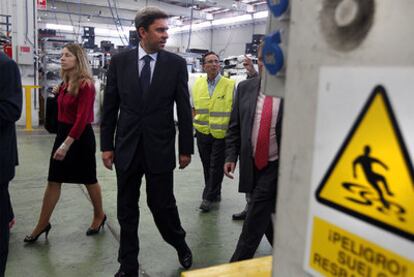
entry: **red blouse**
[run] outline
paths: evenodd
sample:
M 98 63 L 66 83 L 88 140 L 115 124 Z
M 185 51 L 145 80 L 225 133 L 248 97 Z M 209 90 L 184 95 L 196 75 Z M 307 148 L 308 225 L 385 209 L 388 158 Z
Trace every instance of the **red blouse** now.
M 95 88 L 93 84 L 88 84 L 86 83 L 79 88 L 78 96 L 74 96 L 68 93 L 66 84 L 60 87 L 58 98 L 58 121 L 68 124 L 73 124 L 68 136 L 78 140 L 84 130 L 86 125 L 92 123 L 94 119 L 93 108 L 95 96 Z

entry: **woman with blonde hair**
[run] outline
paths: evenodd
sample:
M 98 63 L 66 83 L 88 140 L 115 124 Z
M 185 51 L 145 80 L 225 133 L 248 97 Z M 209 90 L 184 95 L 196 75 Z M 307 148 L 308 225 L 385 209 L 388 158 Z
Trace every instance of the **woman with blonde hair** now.
M 94 133 L 91 124 L 93 120 L 93 106 L 95 95 L 95 90 L 92 76 L 85 52 L 78 44 L 68 44 L 62 49 L 61 64 L 61 77 L 63 81 L 58 90 L 57 100 L 58 104 L 58 129 L 50 159 L 48 181 L 38 222 L 32 233 L 25 238 L 24 242 L 31 243 L 36 241 L 41 234 L 45 233 L 46 239 L 51 227 L 50 218 L 60 196 L 62 183 L 85 184 L 94 209 L 94 215 L 92 223 L 85 235 L 97 235 L 107 219 L 102 207 L 101 189 L 96 177 L 96 163 L 95 154 L 96 146 Z

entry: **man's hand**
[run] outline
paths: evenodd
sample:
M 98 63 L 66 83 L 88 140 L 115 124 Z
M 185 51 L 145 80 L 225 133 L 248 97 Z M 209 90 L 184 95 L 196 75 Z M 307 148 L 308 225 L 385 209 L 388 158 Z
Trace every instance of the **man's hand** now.
M 236 166 L 236 163 L 234 162 L 226 162 L 224 165 L 224 173 L 228 178 L 232 179 L 234 178 L 233 174 Z
M 104 165 L 107 169 L 112 170 L 113 166 L 114 151 L 105 151 L 103 152 L 102 153 L 102 160 Z
M 257 72 L 254 67 L 252 60 L 247 56 L 245 54 L 245 58 L 243 62 L 243 65 L 247 71 L 248 76 L 253 76 L 257 74 Z
M 191 155 L 180 154 L 179 157 L 179 169 L 183 169 L 189 165 L 191 161 Z

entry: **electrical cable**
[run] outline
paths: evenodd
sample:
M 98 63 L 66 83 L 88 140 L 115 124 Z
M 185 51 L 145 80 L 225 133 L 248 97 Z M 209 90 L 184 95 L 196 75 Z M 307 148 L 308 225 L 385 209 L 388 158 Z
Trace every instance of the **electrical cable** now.
M 116 30 L 117 28 L 118 35 L 121 41 L 121 42 L 124 46 L 126 45 L 124 41 L 124 38 L 122 37 L 120 32 L 118 28 L 117 21 L 115 18 L 115 17 L 110 0 L 107 0 L 110 11 L 115 24 Z
M 191 8 L 190 19 L 190 23 L 188 39 L 186 51 L 187 52 L 190 47 L 192 34 L 193 17 L 194 7 L 194 0 L 192 0 Z
M 28 28 L 29 30 L 28 23 L 28 0 L 25 0 L 25 18 L 26 16 L 25 25 L 25 39 L 30 45 L 34 47 L 34 44 L 30 39 L 28 35 Z
M 128 40 L 127 41 L 126 37 L 122 37 L 123 33 L 122 27 L 117 25 L 120 24 L 120 20 L 119 18 L 115 18 L 115 14 L 114 14 L 112 6 L 110 6 L 111 13 L 114 20 L 115 24 L 118 34 L 119 38 L 120 38 L 122 43 L 124 46 L 128 44 L 124 42 L 124 40 L 125 38 L 128 43 Z M 110 0 L 108 0 L 108 3 L 110 3 Z M 121 27 L 121 32 L 120 30 Z
M 122 23 L 121 19 L 120 19 L 117 6 L 117 0 L 112 0 L 114 1 L 114 5 L 117 18 L 119 24 L 121 28 L 122 33 L 124 36 L 126 41 L 128 42 L 128 38 L 125 33 Z
M 228 39 L 225 45 L 218 53 L 219 56 L 222 56 L 232 40 L 232 39 L 234 32 L 231 28 L 230 30 L 230 36 L 229 34 Z
M 77 0 L 79 1 L 78 4 L 78 10 L 79 14 L 78 27 L 79 33 L 80 35 L 81 30 L 80 32 L 81 28 L 81 0 Z M 79 35 L 76 37 L 79 39 Z M 83 44 L 83 41 L 82 42 Z
M 73 34 L 76 38 L 77 37 L 80 35 L 80 28 L 79 26 L 79 31 L 78 34 L 75 30 L 75 25 L 72 18 L 70 9 L 69 8 L 68 3 L 69 2 L 65 1 L 66 7 L 68 14 L 71 24 L 73 27 Z M 80 6 L 80 3 L 79 4 Z
M 74 26 L 74 25 L 70 11 L 68 4 L 69 3 L 65 1 L 66 8 L 68 12 L 69 19 L 71 23 L 72 26 Z
M 58 18 L 57 19 L 57 14 L 56 12 L 52 13 L 54 14 L 55 20 L 57 25 L 58 25 L 60 24 Z M 52 4 L 54 8 L 55 7 L 56 10 L 56 4 L 55 0 L 52 0 Z M 60 36 L 62 36 L 62 32 L 58 29 L 57 31 Z

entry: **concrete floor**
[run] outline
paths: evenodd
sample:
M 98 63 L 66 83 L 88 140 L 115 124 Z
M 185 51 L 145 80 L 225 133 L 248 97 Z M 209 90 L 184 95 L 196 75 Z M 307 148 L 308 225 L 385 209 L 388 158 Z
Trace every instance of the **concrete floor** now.
M 104 230 L 98 236 L 86 237 L 85 233 L 92 219 L 92 206 L 82 185 L 65 184 L 62 188 L 62 194 L 51 220 L 52 228 L 46 241 L 43 234 L 36 243 L 29 245 L 23 244 L 23 238 L 30 233 L 36 222 L 39 214 L 47 176 L 49 157 L 54 137 L 41 130 L 36 130 L 30 133 L 18 129 L 18 138 L 20 165 L 17 169 L 16 176 L 9 187 L 17 221 L 11 232 L 10 250 L 6 273 L 6 277 L 55 277 L 112 276 L 118 269 L 117 256 L 119 232 L 119 227 L 116 217 L 116 186 L 115 173 L 103 168 L 99 151 L 97 151 L 97 169 L 98 179 L 102 187 L 104 207 L 108 220 Z M 231 221 L 232 213 L 241 211 L 245 204 L 244 195 L 237 192 L 238 180 L 223 179 L 222 202 L 215 205 L 211 213 L 201 213 L 198 208 L 202 191 L 202 167 L 197 150 L 188 169 L 175 171 L 175 193 L 182 223 L 187 233 L 187 241 L 193 252 L 193 269 L 203 268 L 228 262 L 235 248 L 243 222 Z M 145 190 L 142 186 L 140 200 L 141 214 L 139 232 L 141 247 L 139 258 L 143 276 L 180 276 L 181 270 L 175 250 L 163 241 L 154 223 L 146 202 Z M 272 250 L 267 241 L 263 240 L 255 256 L 271 255 Z M 99 134 L 96 128 L 95 133 L 98 139 Z

